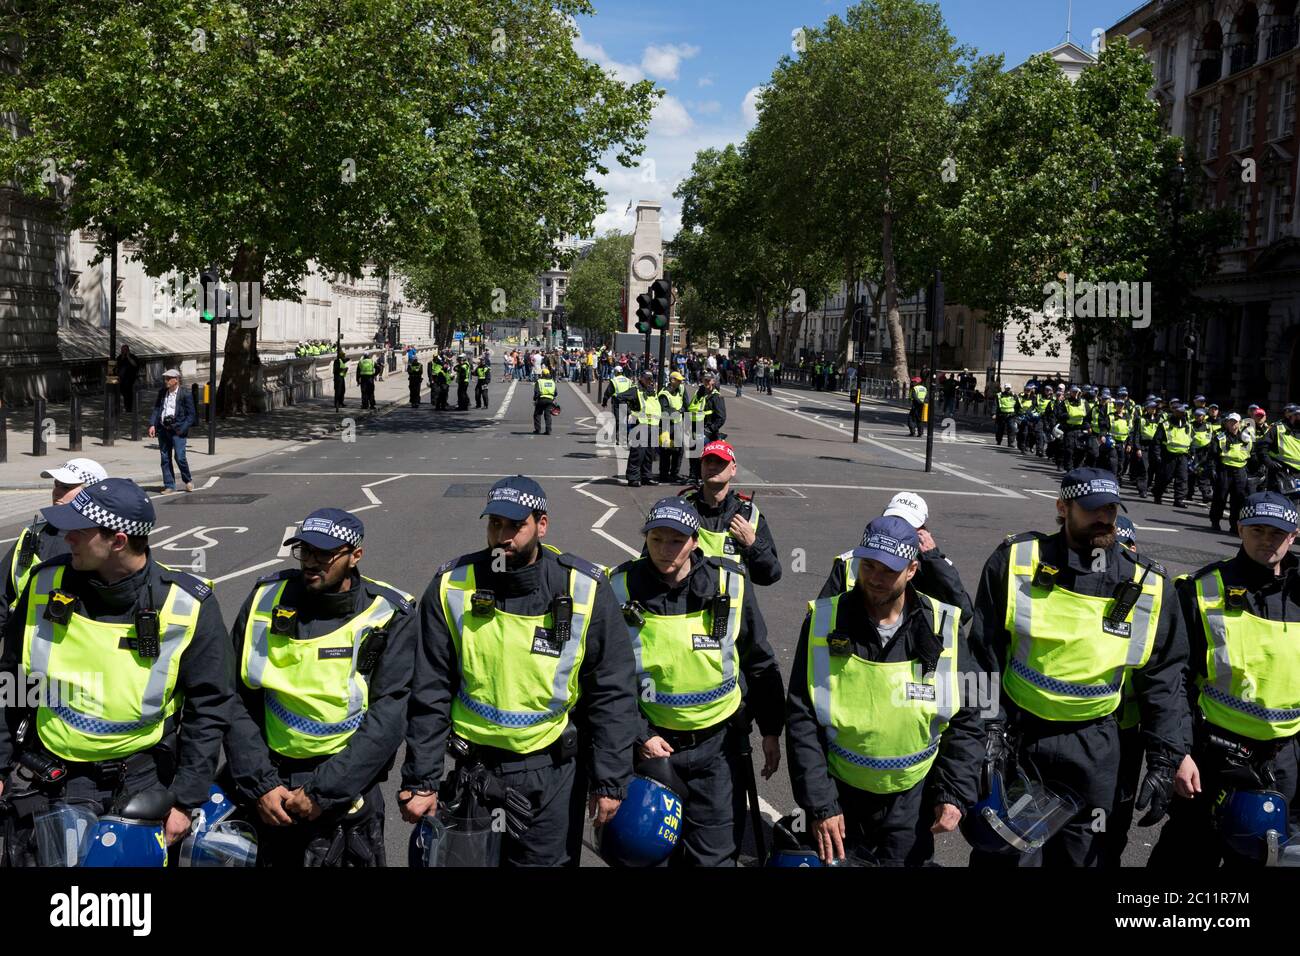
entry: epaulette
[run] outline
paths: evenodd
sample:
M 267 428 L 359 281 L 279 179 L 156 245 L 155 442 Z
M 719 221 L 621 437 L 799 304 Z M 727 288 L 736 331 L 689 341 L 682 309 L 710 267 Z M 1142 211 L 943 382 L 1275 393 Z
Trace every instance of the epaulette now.
M 1036 531 L 1028 531 L 1015 534 L 1007 535 L 1001 545 L 1004 546 L 1034 540 L 1040 540 L 1046 536 L 1044 533 Z
M 207 582 L 183 570 L 172 569 L 160 566 L 161 573 L 160 577 L 163 581 L 176 584 L 197 600 L 202 601 L 213 593 L 212 588 Z
M 575 570 L 594 579 L 599 580 L 605 576 L 605 570 L 603 566 L 566 552 L 557 555 L 557 561 L 563 566 Z
M 738 573 L 746 577 L 748 576 L 748 570 L 744 563 L 735 561 L 724 557 L 716 556 L 709 556 L 704 559 L 706 563 L 711 566 Z
M 296 568 L 286 568 L 267 574 L 256 579 L 255 586 L 267 583 L 271 583 L 288 579 L 300 573 L 300 570 Z
M 1168 578 L 1169 576 L 1167 569 L 1161 564 L 1139 554 L 1128 548 L 1121 548 L 1122 555 L 1128 558 L 1132 562 L 1161 576 Z
M 850 549 L 835 556 L 837 559 L 845 561 L 846 563 L 854 558 L 854 550 Z
M 464 554 L 446 561 L 437 568 L 434 573 L 434 577 L 441 575 L 453 569 L 472 563 L 473 553 L 469 554 Z
M 387 584 L 367 578 L 362 579 L 376 595 L 384 597 L 388 602 L 396 607 L 399 613 L 408 613 L 415 608 L 415 598 L 411 595 L 401 591 Z

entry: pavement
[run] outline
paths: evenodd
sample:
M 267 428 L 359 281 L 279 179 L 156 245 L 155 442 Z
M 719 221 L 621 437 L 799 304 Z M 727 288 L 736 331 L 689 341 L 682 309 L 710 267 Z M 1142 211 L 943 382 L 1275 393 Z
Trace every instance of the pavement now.
M 194 443 L 195 493 L 154 498 L 159 520 L 151 542 L 157 559 L 213 577 L 222 612 L 229 624 L 258 576 L 289 566 L 288 550 L 279 543 L 316 507 L 335 506 L 357 512 L 367 527 L 363 573 L 419 595 L 441 562 L 484 545 L 481 506 L 490 484 L 506 474 L 526 473 L 544 485 L 550 505 L 549 543 L 611 567 L 640 553 L 642 517 L 655 499 L 678 490 L 670 486 L 627 488 L 621 480 L 625 451 L 610 444 L 609 418 L 599 410 L 598 390 L 562 382 L 553 436 L 533 435 L 531 383 L 492 383 L 488 410 L 439 412 L 406 406 L 405 379 L 391 378 L 380 386 L 381 408 L 375 414 L 359 415 L 355 391 L 338 417 L 327 399 L 272 413 L 243 433 L 218 439 L 218 456 L 205 456 L 201 439 Z M 771 397 L 746 386 L 740 399 L 727 387 L 727 435 L 738 451 L 738 490 L 754 493 L 770 525 L 786 570 L 779 583 L 756 590 L 771 642 L 787 677 L 807 602 L 816 597 L 835 555 L 858 544 L 862 527 L 899 490 L 917 491 L 928 499 L 934 535 L 973 592 L 985 560 L 1007 534 L 1033 529 L 1054 530 L 1059 474 L 1048 464 L 995 446 L 977 424 L 952 423 L 934 443 L 934 470 L 924 471 L 925 439 L 907 438 L 905 408 L 887 401 L 863 400 L 859 443 L 852 443 L 853 408 L 845 395 L 781 387 Z M 1180 513 L 1134 497 L 1127 502 L 1143 551 L 1179 574 L 1235 552 L 1234 539 L 1212 533 L 1201 504 Z M 107 450 L 88 439 L 82 454 L 100 458 L 112 474 L 133 473 L 157 482 L 153 451 L 125 441 Z M 795 808 L 784 765 L 772 779 L 759 782 L 760 804 L 769 823 Z M 409 828 L 399 819 L 390 779 L 387 838 L 390 864 L 404 865 Z M 936 859 L 946 865 L 965 865 L 969 849 L 958 834 L 940 837 Z M 1156 831 L 1133 829 L 1126 862 L 1142 865 Z M 18 512 L 0 515 L 0 537 L 17 537 Z M 65 457 L 55 454 L 26 464 L 29 473 Z M 0 483 L 20 478 L 13 463 L 0 469 Z

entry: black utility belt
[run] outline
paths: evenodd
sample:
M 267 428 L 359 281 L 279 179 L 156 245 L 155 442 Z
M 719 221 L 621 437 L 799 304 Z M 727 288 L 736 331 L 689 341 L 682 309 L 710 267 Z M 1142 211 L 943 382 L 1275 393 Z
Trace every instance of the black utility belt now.
M 651 726 L 652 735 L 661 737 L 676 751 L 691 749 L 737 725 L 734 715 L 709 727 L 693 731 L 681 731 Z
M 564 756 L 562 745 L 558 741 L 542 750 L 528 754 L 521 754 L 489 746 L 475 745 L 470 759 L 481 761 L 485 767 L 496 773 L 518 772 L 553 767 L 561 767 L 573 760 L 574 756 Z
M 1099 717 L 1078 721 L 1062 721 L 1045 719 L 1024 710 L 1018 710 L 1010 720 L 1010 728 L 1013 733 L 1021 737 L 1040 738 L 1076 732 L 1108 722 L 1116 722 L 1118 708 L 1112 713 Z

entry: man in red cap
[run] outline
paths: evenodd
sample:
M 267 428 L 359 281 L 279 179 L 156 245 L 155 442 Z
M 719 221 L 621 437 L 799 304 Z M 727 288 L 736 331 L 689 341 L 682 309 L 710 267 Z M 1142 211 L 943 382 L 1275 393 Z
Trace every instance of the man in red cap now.
M 696 509 L 700 517 L 699 548 L 707 556 L 720 557 L 744 564 L 752 583 L 764 586 L 774 584 L 782 576 L 782 568 L 769 527 L 750 496 L 739 494 L 729 488 L 737 470 L 735 451 L 727 441 L 716 440 L 704 445 L 700 460 L 702 483 L 699 488 L 683 491 L 683 495 Z

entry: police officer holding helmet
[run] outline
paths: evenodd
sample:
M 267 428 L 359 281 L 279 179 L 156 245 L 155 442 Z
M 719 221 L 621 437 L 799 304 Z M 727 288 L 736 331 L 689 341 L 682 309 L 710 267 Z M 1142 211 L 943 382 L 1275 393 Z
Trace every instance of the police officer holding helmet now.
M 852 590 L 814 601 L 802 627 L 789 684 L 787 741 L 790 775 L 796 801 L 809 817 L 821 861 L 829 864 L 855 850 L 882 865 L 923 865 L 933 856 L 933 834 L 957 829 L 964 807 L 975 801 L 979 759 L 984 750 L 979 712 L 965 704 L 961 675 L 978 671 L 967 645 L 971 622 L 960 610 L 912 587 L 919 568 L 920 542 L 915 528 L 899 516 L 882 516 L 869 523 L 863 547 L 854 550 L 862 569 Z
M 19 710 L 6 701 L 0 707 L 0 789 L 11 807 L 6 823 L 9 863 L 23 864 L 34 816 L 53 800 L 87 801 L 99 815 L 110 813 L 144 792 L 155 794 L 167 843 L 177 841 L 190 827 L 189 811 L 207 802 L 233 700 L 229 635 L 208 582 L 156 563 L 147 543 L 156 515 L 147 495 L 130 479 L 110 478 L 88 484 L 69 502 L 41 510 L 46 522 L 64 533 L 70 552 L 37 566 L 4 627 L 0 673 L 20 687 L 44 674 L 46 697 L 38 707 Z
M 670 497 L 655 502 L 643 527 L 648 555 L 625 563 L 611 571 L 610 580 L 623 614 L 638 670 L 638 700 L 643 720 L 636 740 L 639 760 L 667 758 L 686 787 L 684 825 L 671 864 L 690 866 L 735 866 L 743 834 L 747 789 L 757 798 L 749 742 L 751 720 L 757 721 L 762 739 L 765 779 L 777 771 L 780 761 L 780 736 L 784 723 L 783 689 L 778 663 L 766 635 L 766 627 L 742 565 L 721 557 L 705 555 L 697 546 L 701 518 L 686 498 Z
M 1232 558 L 1206 566 L 1177 584 L 1189 645 L 1186 688 L 1194 721 L 1191 754 L 1181 762 L 1176 781 L 1177 798 L 1148 865 L 1167 868 L 1260 865 L 1264 858 L 1247 859 L 1223 844 L 1216 833 L 1215 808 L 1227 791 L 1276 791 L 1294 814 L 1297 791 L 1297 735 L 1300 729 L 1300 657 L 1294 636 L 1300 627 L 1300 586 L 1296 557 L 1289 552 L 1297 537 L 1296 505 L 1273 491 L 1252 494 L 1239 513 L 1237 525 L 1242 547 Z
M 481 516 L 488 517 L 487 547 L 440 565 L 420 604 L 421 628 L 408 714 L 407 753 L 399 796 L 404 819 L 414 824 L 438 810 L 440 778 L 450 737 L 457 770 L 448 778 L 444 801 L 469 784 L 498 802 L 507 819 L 501 862 L 509 866 L 559 866 L 579 861 L 583 799 L 597 826 L 605 825 L 617 810 L 631 771 L 632 745 L 638 729 L 633 659 L 620 611 L 601 566 L 543 544 L 549 523 L 546 494 L 538 483 L 520 474 L 496 482 Z
M 1120 737 L 1116 717 L 1125 683 L 1131 681 L 1138 708 L 1148 767 L 1135 806 L 1148 812 L 1140 824 L 1148 827 L 1163 818 L 1173 791 L 1174 775 L 1189 745 L 1185 739 L 1186 703 L 1180 693 L 1187 652 L 1184 629 L 1167 571 L 1119 543 L 1115 524 L 1121 503 L 1118 482 L 1111 472 L 1081 467 L 1065 474 L 1057 504 L 1059 530 L 1053 535 L 1031 532 L 1009 536 L 986 562 L 975 600 L 976 619 L 971 642 L 985 669 L 999 674 L 1004 713 L 987 728 L 992 738 L 1005 727 L 1018 762 L 1036 769 L 1048 789 L 1073 801 L 1078 811 L 1037 851 L 1002 856 L 980 849 L 972 853 L 971 866 L 1101 866 L 1106 829 L 1096 824 L 1113 813 L 1120 761 Z
M 382 866 L 386 863 L 383 838 L 384 802 L 379 785 L 386 778 L 404 734 L 407 699 L 418 628 L 414 596 L 360 574 L 364 526 L 356 516 L 337 508 L 322 508 L 308 515 L 297 534 L 284 541 L 301 567 L 260 578 L 236 618 L 233 633 L 240 697 L 234 708 L 226 749 L 239 797 L 256 807 L 261 861 L 270 866 Z

